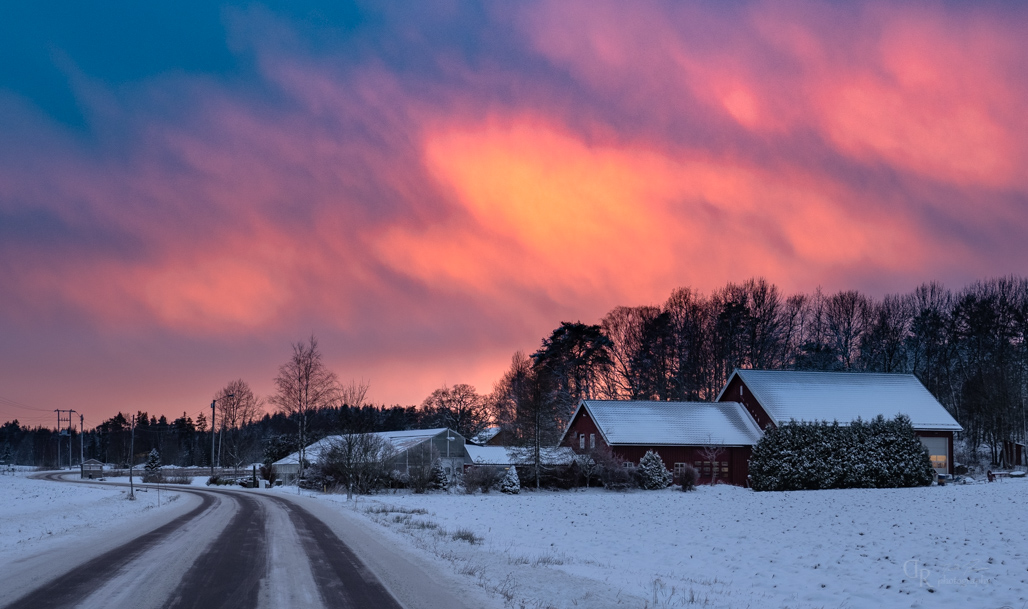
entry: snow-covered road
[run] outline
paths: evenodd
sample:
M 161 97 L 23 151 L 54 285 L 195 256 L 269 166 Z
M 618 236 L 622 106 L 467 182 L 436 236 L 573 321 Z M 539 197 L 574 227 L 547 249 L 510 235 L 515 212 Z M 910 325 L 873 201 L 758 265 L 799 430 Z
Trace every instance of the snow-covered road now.
M 349 536 L 337 510 L 317 516 L 303 505 L 306 498 L 254 491 L 181 487 L 164 491 L 163 507 L 144 506 L 143 513 L 125 513 L 123 493 L 114 494 L 129 527 L 106 523 L 83 535 L 75 529 L 65 530 L 64 543 L 28 543 L 6 548 L 0 563 L 0 606 L 16 608 L 87 607 L 177 608 L 182 607 L 464 607 L 463 601 L 433 582 L 437 575 L 423 565 L 414 565 L 374 539 L 360 538 L 360 556 L 342 539 Z M 29 494 L 14 495 L 0 515 L 4 529 L 31 528 L 31 505 L 46 509 L 48 485 L 77 488 L 87 496 L 104 490 L 95 483 L 77 484 L 57 481 L 52 473 L 49 480 L 18 480 L 32 487 Z M 70 501 L 70 510 L 89 511 L 90 502 Z M 412 593 L 408 581 L 422 582 L 428 594 Z M 152 501 L 153 490 L 147 489 L 144 502 Z M 46 526 L 52 528 L 54 514 L 48 514 Z M 92 511 L 92 518 L 101 519 L 104 514 Z M 111 505 L 105 496 L 98 503 Z

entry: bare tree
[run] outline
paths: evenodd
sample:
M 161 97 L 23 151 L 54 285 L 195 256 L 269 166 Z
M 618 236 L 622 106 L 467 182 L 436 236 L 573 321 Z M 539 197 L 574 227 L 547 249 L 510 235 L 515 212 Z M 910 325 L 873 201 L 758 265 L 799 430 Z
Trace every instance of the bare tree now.
M 260 416 L 264 406 L 264 400 L 256 396 L 246 382 L 239 378 L 231 382 L 214 396 L 220 409 L 219 425 L 220 429 L 219 446 L 219 454 L 223 444 L 229 461 L 235 469 L 246 461 L 253 444 L 250 440 L 250 435 L 245 429 Z
M 715 486 L 720 470 L 721 457 L 725 454 L 725 446 L 716 443 L 708 434 L 707 444 L 701 448 L 700 452 L 702 459 L 706 462 L 711 464 L 711 479 L 710 484 Z
M 459 384 L 450 388 L 444 387 L 436 390 L 423 401 L 421 408 L 443 426 L 453 430 L 467 438 L 471 438 L 486 427 L 488 420 L 488 414 L 485 397 L 478 394 L 473 386 L 466 384 Z
M 382 486 L 388 475 L 387 465 L 395 455 L 395 451 L 382 437 L 369 433 L 345 434 L 334 440 L 319 460 L 318 466 L 325 477 L 346 488 L 348 500 L 352 498 L 354 493 L 369 493 Z
M 336 404 L 339 400 L 340 390 L 337 376 L 324 365 L 316 338 L 312 335 L 306 343 L 302 341 L 292 345 L 293 353 L 291 359 L 280 366 L 278 375 L 275 380 L 277 392 L 271 399 L 283 413 L 296 419 L 298 427 L 299 474 L 302 478 L 305 463 L 309 419 L 316 410 Z
M 369 383 L 361 379 L 360 381 L 352 380 L 347 384 L 341 386 L 339 396 L 340 403 L 345 406 L 349 406 L 354 409 L 360 409 L 364 404 L 369 387 Z

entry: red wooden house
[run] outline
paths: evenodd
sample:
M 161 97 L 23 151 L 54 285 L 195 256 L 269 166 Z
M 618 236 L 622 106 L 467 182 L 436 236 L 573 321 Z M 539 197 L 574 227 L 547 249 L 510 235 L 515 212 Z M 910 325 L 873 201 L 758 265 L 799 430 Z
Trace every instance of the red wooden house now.
M 700 473 L 701 481 L 708 482 L 712 479 L 738 485 L 746 485 L 750 450 L 761 438 L 761 428 L 740 402 L 670 402 L 582 400 L 577 408 L 559 443 L 583 454 L 595 448 L 609 448 L 613 454 L 635 465 L 649 449 L 658 453 L 677 479 L 686 464 L 693 465 Z
M 934 468 L 941 474 L 953 474 L 953 434 L 963 429 L 950 414 L 912 374 L 744 370 L 735 370 L 717 400 L 741 402 L 762 430 L 791 421 L 836 421 L 843 426 L 859 418 L 866 421 L 881 415 L 889 419 L 901 414 L 910 418 L 914 430 L 928 450 Z

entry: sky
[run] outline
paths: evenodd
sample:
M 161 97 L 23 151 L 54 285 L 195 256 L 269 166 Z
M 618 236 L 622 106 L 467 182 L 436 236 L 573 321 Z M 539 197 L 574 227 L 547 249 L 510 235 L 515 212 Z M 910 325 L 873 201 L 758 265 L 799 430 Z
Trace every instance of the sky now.
M 55 425 L 55 409 L 76 409 L 90 427 L 122 410 L 196 416 L 225 384 L 240 377 L 265 396 L 294 343 L 316 335 L 326 362 L 343 381 L 366 380 L 373 403 L 417 405 L 435 388 L 467 382 L 488 393 L 517 349 L 530 353 L 562 320 L 595 323 L 614 306 L 660 304 L 678 286 L 708 291 L 761 275 L 788 293 L 856 289 L 877 297 L 936 280 L 956 289 L 973 280 L 1025 272 L 1028 219 L 1028 9 L 1016 2 L 958 3 L 560 0 L 379 2 L 143 3 L 22 3 L 4 8 L 0 26 L 0 335 L 0 419 Z

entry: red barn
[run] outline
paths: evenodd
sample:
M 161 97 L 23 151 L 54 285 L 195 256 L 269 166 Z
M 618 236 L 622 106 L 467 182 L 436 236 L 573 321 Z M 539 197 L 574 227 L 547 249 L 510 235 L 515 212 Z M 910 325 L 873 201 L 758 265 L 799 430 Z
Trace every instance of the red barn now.
M 583 400 L 579 404 L 559 444 L 583 453 L 595 448 L 609 448 L 615 455 L 636 465 L 648 449 L 658 453 L 676 478 L 686 464 L 693 465 L 700 473 L 701 481 L 708 482 L 713 478 L 743 487 L 747 483 L 748 463 L 752 448 L 761 438 L 761 429 L 741 402 L 671 402 Z
M 953 438 L 962 428 L 950 414 L 913 375 L 877 373 L 735 370 L 717 400 L 741 402 L 762 430 L 791 421 L 836 421 L 842 426 L 859 419 L 867 421 L 881 415 L 889 419 L 901 414 L 909 417 L 914 430 L 929 451 L 930 458 L 937 472 L 944 474 L 953 474 Z

